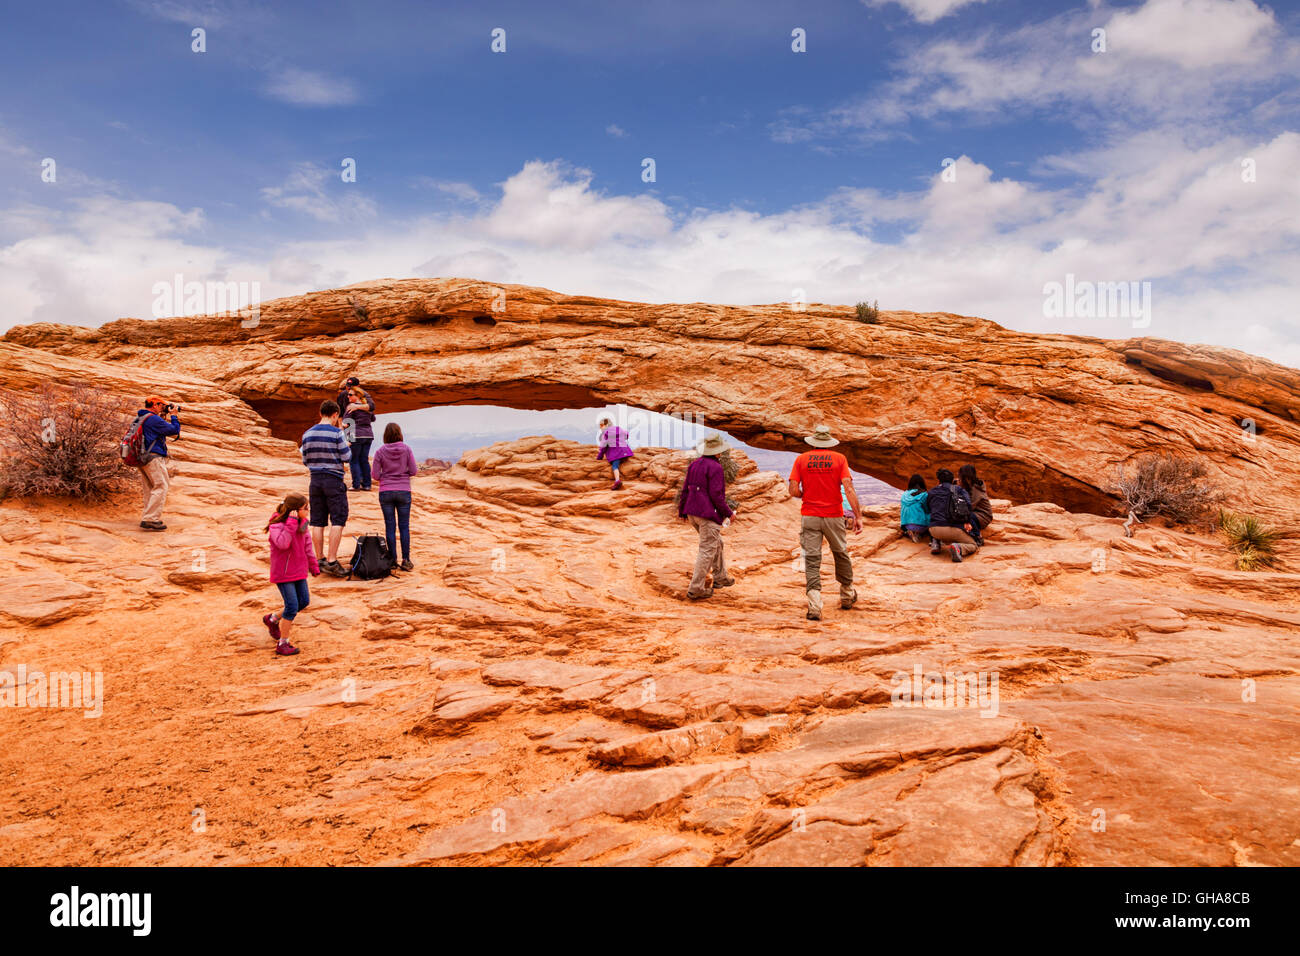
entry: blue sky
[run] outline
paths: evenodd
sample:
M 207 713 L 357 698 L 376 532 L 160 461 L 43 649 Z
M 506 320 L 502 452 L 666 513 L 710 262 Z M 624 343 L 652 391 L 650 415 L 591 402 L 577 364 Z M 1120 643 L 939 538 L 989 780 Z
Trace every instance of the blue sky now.
M 181 272 L 190 280 L 260 281 L 263 299 L 386 276 L 457 275 L 647 301 L 779 302 L 880 300 L 882 307 L 977 314 L 1015 328 L 1117 337 L 1147 335 L 1237 347 L 1300 367 L 1300 332 L 1294 304 L 1300 291 L 1300 12 L 1294 3 L 1212 0 L 1053 3 L 1022 0 L 864 0 L 616 3 L 275 3 L 125 0 L 13 6 L 0 36 L 0 290 L 8 305 L 0 327 L 36 320 L 92 324 L 151 311 L 153 283 Z M 1151 282 L 1153 307 L 1149 327 L 1124 316 L 1047 316 L 1043 285 L 1069 275 L 1093 282 Z M 506 29 L 506 53 L 490 52 L 491 30 Z M 343 158 L 356 159 L 357 182 L 340 180 Z M 41 182 L 42 159 L 57 161 L 57 181 Z M 191 51 L 193 28 L 206 29 L 206 53 Z M 656 182 L 641 181 L 643 158 L 656 160 Z M 806 53 L 792 51 L 792 29 L 806 30 Z M 1092 50 L 1096 28 L 1106 30 L 1107 50 Z

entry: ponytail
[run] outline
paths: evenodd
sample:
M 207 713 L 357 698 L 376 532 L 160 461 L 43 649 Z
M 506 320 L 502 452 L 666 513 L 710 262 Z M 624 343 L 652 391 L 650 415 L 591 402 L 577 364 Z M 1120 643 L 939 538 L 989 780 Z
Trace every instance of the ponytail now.
M 263 530 L 268 531 L 272 524 L 284 522 L 290 514 L 299 510 L 307 503 L 307 497 L 299 493 L 291 493 L 278 505 L 275 512 Z

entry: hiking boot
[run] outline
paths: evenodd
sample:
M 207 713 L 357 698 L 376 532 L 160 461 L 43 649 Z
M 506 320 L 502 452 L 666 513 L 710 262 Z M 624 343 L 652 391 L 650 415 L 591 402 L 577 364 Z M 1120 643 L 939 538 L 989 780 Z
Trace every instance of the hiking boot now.
M 611 486 L 611 490 L 619 490 L 622 486 L 622 482 L 621 478 L 617 478 Z
M 140 526 L 142 529 L 150 531 L 162 531 L 166 529 L 166 525 L 161 521 L 141 521 Z
M 951 553 L 953 563 L 961 563 L 963 559 L 960 545 L 954 543 L 948 546 Z
M 932 538 L 930 544 L 930 554 L 937 555 L 941 553 L 942 547 L 941 542 L 937 539 Z
M 401 561 L 398 566 L 400 570 L 405 571 L 409 571 L 413 570 L 414 564 L 408 559 Z
M 277 645 L 276 654 L 282 656 L 291 656 L 299 653 L 299 649 L 287 641 L 280 641 Z
M 687 596 L 689 600 L 703 600 L 712 597 L 713 593 L 712 587 L 709 589 L 698 594 L 693 594 L 688 591 Z
M 338 577 L 345 577 L 348 573 L 347 569 L 343 568 L 341 564 L 336 560 L 332 561 L 327 561 L 320 564 L 320 569 L 326 573 Z
M 822 595 L 820 591 L 807 591 L 808 603 L 808 608 L 806 616 L 808 620 L 821 620 L 823 604 L 822 599 Z
M 732 586 L 736 583 L 734 578 L 730 577 L 720 580 L 714 579 L 712 586 L 714 588 L 723 588 Z
M 841 587 L 840 596 L 840 605 L 841 609 L 847 610 L 852 608 L 858 599 L 858 592 L 851 586 L 846 587 Z
M 277 622 L 274 618 L 273 614 L 268 613 L 262 618 L 270 633 L 270 636 L 278 642 L 280 641 L 280 630 Z

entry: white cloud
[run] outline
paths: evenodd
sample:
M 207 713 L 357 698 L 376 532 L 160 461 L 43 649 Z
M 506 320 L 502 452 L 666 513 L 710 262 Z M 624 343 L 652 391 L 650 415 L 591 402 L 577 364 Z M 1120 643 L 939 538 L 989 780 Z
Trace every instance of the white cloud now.
M 413 185 L 422 188 L 433 189 L 445 193 L 453 198 L 463 202 L 479 202 L 482 198 L 478 190 L 469 183 L 458 181 L 441 180 L 426 176 L 420 176 L 415 179 Z
M 895 64 L 896 76 L 876 90 L 815 114 L 805 106 L 788 108 L 768 129 L 777 142 L 805 142 L 850 135 L 878 137 L 916 120 L 996 121 L 1010 115 L 1022 120 L 1041 115 L 1096 131 L 1159 123 L 1211 127 L 1240 114 L 1242 92 L 1283 86 L 1300 68 L 1300 44 L 1282 34 L 1271 10 L 1248 0 L 1148 0 L 1140 6 L 1114 11 L 1100 4 L 1009 29 L 993 28 L 930 40 L 911 49 Z M 1106 52 L 1092 52 L 1092 30 L 1106 28 Z
M 357 184 L 343 182 L 340 173 L 328 170 L 311 163 L 302 163 L 293 168 L 283 185 L 261 189 L 262 197 L 271 205 L 305 214 L 321 222 L 335 223 L 365 219 L 374 216 L 376 209 L 373 201 L 357 191 Z
M 616 138 L 624 138 L 628 135 L 627 132 L 616 124 L 611 124 L 606 127 L 605 133 L 610 136 Z
M 193 0 L 189 3 L 184 0 L 130 0 L 131 5 L 142 12 L 160 19 L 192 26 L 216 27 L 229 21 L 224 4 L 220 4 L 211 0 Z
M 846 304 L 877 298 L 883 307 L 980 315 L 1017 329 L 1122 338 L 1145 335 L 1239 347 L 1300 368 L 1300 326 L 1293 307 L 1300 295 L 1300 199 L 1300 133 L 1289 132 L 1266 140 L 1225 139 L 1210 146 L 1189 146 L 1169 131 L 1149 131 L 1080 159 L 1095 175 L 1086 188 L 1053 190 L 1003 176 L 965 155 L 958 159 L 955 183 L 938 176 L 913 192 L 886 194 L 871 190 L 842 189 L 811 205 L 765 215 L 734 208 L 677 213 L 653 197 L 606 195 L 593 190 L 590 173 L 555 163 L 530 162 L 502 185 L 501 196 L 466 215 L 363 219 L 322 238 L 275 243 L 269 253 L 239 255 L 203 243 L 202 212 L 162 204 L 103 199 L 51 217 L 48 231 L 0 248 L 0 290 L 7 324 L 40 320 L 97 323 L 122 315 L 148 315 L 151 284 L 180 270 L 188 277 L 261 281 L 264 299 L 387 276 L 456 275 L 544 286 L 565 292 L 648 301 L 758 303 L 787 301 L 802 288 L 810 301 Z M 1042 286 L 1069 273 L 1081 280 L 1152 282 L 1153 308 L 1151 327 L 1136 331 L 1128 319 L 1046 319 Z M 1241 180 L 1241 157 L 1256 160 L 1256 182 Z M 882 223 L 892 224 L 889 242 L 873 237 Z
M 357 102 L 359 95 L 353 83 L 346 79 L 331 77 L 322 73 L 294 68 L 287 68 L 279 71 L 269 78 L 265 91 L 271 97 L 293 105 L 312 107 L 321 107 L 347 105 Z
M 985 0 L 862 0 L 865 5 L 878 8 L 894 4 L 902 7 L 918 22 L 930 24 L 948 15 L 958 9 L 977 2 L 985 2 Z
M 606 197 L 591 188 L 592 173 L 584 169 L 575 169 L 567 179 L 564 164 L 529 161 L 520 172 L 503 183 L 503 198 L 483 224 L 485 234 L 494 238 L 572 249 L 589 249 L 601 243 L 617 240 L 650 240 L 665 237 L 672 228 L 666 205 L 650 196 L 624 197 Z
M 1108 47 L 1123 58 L 1165 60 L 1187 69 L 1199 69 L 1229 64 L 1250 64 L 1266 54 L 1278 29 L 1271 10 L 1259 8 L 1252 0 L 1149 0 L 1142 6 L 1117 12 L 1105 25 Z

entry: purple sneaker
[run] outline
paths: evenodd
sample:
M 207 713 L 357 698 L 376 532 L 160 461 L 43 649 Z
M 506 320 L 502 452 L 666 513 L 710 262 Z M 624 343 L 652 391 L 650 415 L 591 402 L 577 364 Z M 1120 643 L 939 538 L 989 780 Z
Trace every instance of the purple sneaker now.
M 280 638 L 280 631 L 278 623 L 270 612 L 263 617 L 263 622 L 267 627 L 272 638 L 279 642 Z
M 291 656 L 299 653 L 299 649 L 287 641 L 280 641 L 277 646 L 276 650 L 276 654 L 282 656 Z

